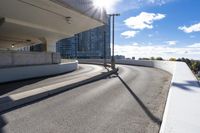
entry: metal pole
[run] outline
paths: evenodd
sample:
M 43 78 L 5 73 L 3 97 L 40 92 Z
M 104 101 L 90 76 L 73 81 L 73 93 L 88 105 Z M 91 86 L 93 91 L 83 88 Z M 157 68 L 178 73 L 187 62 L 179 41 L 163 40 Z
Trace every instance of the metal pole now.
M 75 35 L 75 59 L 77 59 L 77 53 L 78 41 L 77 35 Z
M 112 21 L 113 19 L 112 24 L 112 32 L 113 30 L 112 35 L 112 53 L 111 66 L 112 69 L 115 69 L 115 65 L 114 52 L 114 15 L 112 15 Z
M 104 37 L 104 67 L 106 67 L 106 32 L 104 27 L 104 33 L 103 31 Z
M 114 29 L 115 23 L 114 25 L 115 17 L 116 16 L 120 16 L 120 14 L 111 14 L 108 16 L 113 17 L 112 20 L 113 18 L 112 27 L 112 31 L 113 29 L 112 36 L 112 53 L 111 64 L 111 68 L 114 69 L 115 69 L 115 64 L 114 51 Z
M 115 27 L 114 22 L 115 22 L 114 19 L 115 21 L 115 16 L 113 14 L 113 39 L 112 43 L 113 41 L 112 52 L 113 58 L 114 56 L 114 25 Z

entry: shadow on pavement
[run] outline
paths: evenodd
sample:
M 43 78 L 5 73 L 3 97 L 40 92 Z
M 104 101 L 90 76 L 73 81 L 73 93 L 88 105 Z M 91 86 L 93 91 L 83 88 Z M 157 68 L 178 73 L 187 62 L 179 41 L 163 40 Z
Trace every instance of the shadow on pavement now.
M 177 82 L 172 83 L 172 87 L 173 86 L 177 87 L 186 91 L 195 91 L 195 89 L 200 89 L 200 86 L 198 81 L 186 81 L 186 83 L 175 83 Z M 190 88 L 193 87 L 192 89 Z
M 65 87 L 56 88 L 57 91 L 52 92 L 48 91 L 49 95 L 48 93 L 48 96 L 44 97 L 41 98 L 30 102 L 19 105 L 10 109 L 6 110 L 2 112 L 0 112 L 0 115 L 15 110 L 19 108 L 23 108 L 22 107 L 36 103 L 49 98 L 57 95 L 63 92 L 69 91 L 76 88 L 90 83 L 104 79 L 108 77 L 112 74 L 116 74 L 118 70 L 119 69 L 114 69 L 116 70 L 112 70 L 107 72 L 103 72 L 100 74 L 93 77 L 89 78 L 85 80 L 80 81 L 69 85 L 63 86 Z
M 7 123 L 7 122 L 4 117 L 0 115 L 0 133 L 4 133 L 3 128 Z
M 20 81 L 5 83 L 1 83 L 0 86 L 0 96 L 7 94 L 18 89 L 22 87 L 36 83 L 41 81 L 45 79 L 47 79 L 43 77 L 43 78 L 32 79 Z
M 22 80 L 13 81 L 4 83 L 0 83 L 0 96 L 2 96 L 14 91 L 22 87 L 29 85 L 34 84 L 38 82 L 42 81 L 46 79 L 58 76 L 61 76 L 67 74 L 71 72 L 74 72 L 72 71 L 69 72 L 57 74 L 46 76 L 39 77 L 26 79 Z M 79 70 L 83 68 L 81 67 L 80 67 Z
M 116 74 L 117 76 L 129 92 L 132 96 L 138 103 L 150 119 L 155 123 L 160 126 L 162 122 L 160 119 L 155 116 L 151 112 L 140 99 L 132 90 L 125 82 L 119 75 L 118 73 Z

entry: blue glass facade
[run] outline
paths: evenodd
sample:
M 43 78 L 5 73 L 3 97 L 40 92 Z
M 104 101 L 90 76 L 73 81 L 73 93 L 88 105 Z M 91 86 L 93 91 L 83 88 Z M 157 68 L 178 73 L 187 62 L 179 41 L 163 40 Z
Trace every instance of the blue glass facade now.
M 73 37 L 64 39 L 57 42 L 57 47 L 56 45 L 57 52 L 59 52 L 60 53 L 62 58 L 104 58 L 105 54 L 106 56 L 106 58 L 110 58 L 110 27 L 109 25 L 105 25 L 94 29 L 77 34 Z M 104 42 L 105 40 L 105 44 Z M 104 50 L 105 48 L 105 52 Z

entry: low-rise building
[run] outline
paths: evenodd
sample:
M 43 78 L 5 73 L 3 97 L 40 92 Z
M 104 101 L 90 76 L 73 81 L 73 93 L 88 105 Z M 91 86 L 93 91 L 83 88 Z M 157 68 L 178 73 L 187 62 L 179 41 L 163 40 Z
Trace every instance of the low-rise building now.
M 125 59 L 125 56 L 123 55 L 115 55 L 115 59 Z

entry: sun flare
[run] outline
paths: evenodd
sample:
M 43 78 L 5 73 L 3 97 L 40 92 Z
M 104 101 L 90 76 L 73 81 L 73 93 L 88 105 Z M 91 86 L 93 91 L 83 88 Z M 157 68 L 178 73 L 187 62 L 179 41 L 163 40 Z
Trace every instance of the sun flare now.
M 106 8 L 107 4 L 106 0 L 93 0 L 93 5 L 98 8 L 102 8 L 100 9 L 105 8 Z
M 118 0 L 93 0 L 93 3 L 94 7 L 101 9 L 106 9 L 104 10 L 108 11 L 112 10 L 117 1 Z

